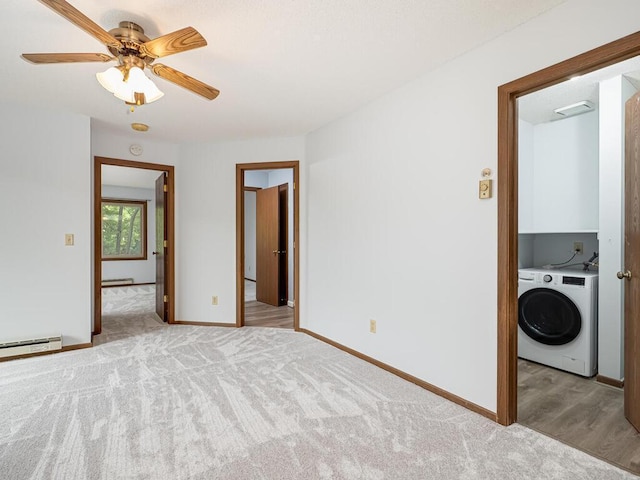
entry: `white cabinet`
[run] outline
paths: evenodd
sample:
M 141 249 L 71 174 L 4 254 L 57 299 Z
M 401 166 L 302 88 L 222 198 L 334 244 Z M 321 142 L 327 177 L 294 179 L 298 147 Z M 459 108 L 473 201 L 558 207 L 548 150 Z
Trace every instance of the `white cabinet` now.
M 598 228 L 599 205 L 598 130 L 598 115 L 596 111 L 552 122 L 534 125 L 519 121 L 519 233 L 576 232 L 596 232 Z

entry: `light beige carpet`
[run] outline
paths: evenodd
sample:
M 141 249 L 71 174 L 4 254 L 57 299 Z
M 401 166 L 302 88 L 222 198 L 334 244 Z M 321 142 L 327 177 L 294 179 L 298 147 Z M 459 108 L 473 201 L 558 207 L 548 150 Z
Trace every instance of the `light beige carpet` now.
M 505 428 L 306 335 L 283 329 L 165 326 L 147 312 L 112 314 L 105 318 L 105 333 L 95 348 L 3 363 L 0 367 L 0 479 L 14 480 L 37 479 L 237 479 L 546 479 L 579 480 L 628 479 L 637 477 L 521 426 Z

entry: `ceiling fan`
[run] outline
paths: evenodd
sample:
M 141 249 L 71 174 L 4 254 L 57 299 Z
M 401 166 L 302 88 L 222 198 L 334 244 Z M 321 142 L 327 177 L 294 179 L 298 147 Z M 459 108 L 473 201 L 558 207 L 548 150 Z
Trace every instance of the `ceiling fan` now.
M 103 87 L 130 105 L 142 105 L 156 100 L 164 95 L 143 72 L 146 67 L 158 76 L 193 92 L 211 101 L 218 96 L 219 90 L 177 70 L 162 64 L 152 63 L 158 58 L 205 46 L 207 42 L 194 28 L 189 27 L 152 39 L 146 36 L 142 27 L 132 22 L 126 21 L 120 22 L 118 28 L 106 31 L 70 4 L 64 0 L 38 0 L 68 20 L 102 42 L 113 56 L 102 53 L 23 53 L 22 58 L 34 64 L 38 64 L 117 61 L 119 65 L 97 75 L 98 80 Z

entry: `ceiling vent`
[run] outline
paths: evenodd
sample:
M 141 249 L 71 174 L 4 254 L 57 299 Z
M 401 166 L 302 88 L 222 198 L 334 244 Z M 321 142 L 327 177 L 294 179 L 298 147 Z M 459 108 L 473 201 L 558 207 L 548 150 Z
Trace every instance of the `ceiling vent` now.
M 563 118 L 572 116 L 592 111 L 594 110 L 594 103 L 585 100 L 563 107 L 554 110 L 554 113 L 559 115 Z

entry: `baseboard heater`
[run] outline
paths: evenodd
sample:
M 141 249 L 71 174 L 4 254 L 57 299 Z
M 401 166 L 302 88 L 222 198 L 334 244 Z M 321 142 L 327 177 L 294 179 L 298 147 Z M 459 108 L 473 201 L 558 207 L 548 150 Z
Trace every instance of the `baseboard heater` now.
M 9 357 L 49 351 L 61 350 L 62 346 L 62 341 L 61 336 L 55 336 L 53 337 L 46 337 L 28 340 L 8 342 L 0 343 L 0 358 L 5 357 Z

